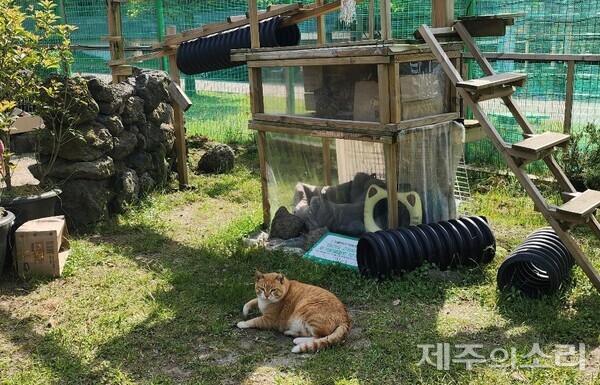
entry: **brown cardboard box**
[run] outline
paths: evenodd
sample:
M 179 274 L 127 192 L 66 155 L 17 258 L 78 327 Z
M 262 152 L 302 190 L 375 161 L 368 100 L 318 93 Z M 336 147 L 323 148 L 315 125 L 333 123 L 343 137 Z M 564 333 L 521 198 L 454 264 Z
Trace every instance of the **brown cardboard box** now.
M 62 271 L 70 252 L 70 247 L 68 239 L 68 232 L 64 216 L 55 216 L 32 220 L 24 223 L 15 231 L 15 257 L 18 274 L 24 277 L 38 275 L 59 277 Z

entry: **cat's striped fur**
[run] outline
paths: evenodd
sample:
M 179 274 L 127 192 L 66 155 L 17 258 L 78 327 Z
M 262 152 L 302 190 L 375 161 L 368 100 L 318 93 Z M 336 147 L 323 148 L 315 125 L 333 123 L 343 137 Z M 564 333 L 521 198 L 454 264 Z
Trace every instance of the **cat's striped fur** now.
M 314 352 L 332 345 L 343 342 L 349 333 L 351 323 L 349 315 L 340 300 L 332 293 L 322 288 L 288 279 L 282 273 L 272 273 L 264 274 L 256 271 L 256 280 L 255 289 L 258 296 L 246 303 L 243 308 L 243 313 L 246 317 L 251 309 L 258 306 L 263 315 L 246 321 L 241 321 L 236 325 L 241 328 L 278 329 L 286 335 L 295 337 L 292 352 L 296 353 L 307 352 Z

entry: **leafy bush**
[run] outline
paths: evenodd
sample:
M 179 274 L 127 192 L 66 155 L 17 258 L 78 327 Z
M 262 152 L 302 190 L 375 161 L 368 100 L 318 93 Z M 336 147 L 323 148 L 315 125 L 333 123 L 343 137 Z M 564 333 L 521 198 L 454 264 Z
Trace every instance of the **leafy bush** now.
M 600 190 L 600 133 L 597 126 L 593 123 L 587 123 L 581 131 L 572 134 L 570 144 L 564 152 L 561 158 L 561 162 L 564 170 L 567 175 L 574 183 L 578 187 L 583 187 L 591 189 Z

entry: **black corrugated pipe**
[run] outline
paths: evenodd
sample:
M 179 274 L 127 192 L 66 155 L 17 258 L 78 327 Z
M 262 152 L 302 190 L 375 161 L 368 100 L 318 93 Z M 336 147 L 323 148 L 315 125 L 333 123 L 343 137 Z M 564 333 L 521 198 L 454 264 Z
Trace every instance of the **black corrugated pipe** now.
M 515 249 L 500 266 L 497 276 L 497 283 L 500 290 L 507 291 L 514 287 L 528 297 L 536 298 L 542 295 L 550 295 L 558 290 L 565 278 L 569 275 L 574 264 L 572 256 L 551 227 L 545 227 L 535 231 L 526 237 L 522 244 Z
M 413 270 L 425 262 L 433 263 L 443 270 L 460 265 L 476 265 L 489 262 L 494 258 L 496 245 L 495 238 L 485 218 L 477 216 L 470 216 L 452 220 L 379 231 L 372 233 L 367 233 L 360 237 L 357 246 L 357 261 L 360 273 L 366 277 L 381 279 L 402 274 Z
M 231 62 L 230 57 L 230 50 L 238 48 L 250 48 L 250 27 L 246 26 L 204 37 L 180 44 L 177 51 L 177 65 L 180 71 L 186 74 L 191 75 L 243 65 L 243 62 Z M 283 20 L 280 15 L 269 19 L 262 20 L 259 24 L 259 37 L 261 47 L 295 46 L 299 43 L 301 35 L 298 25 L 279 27 Z

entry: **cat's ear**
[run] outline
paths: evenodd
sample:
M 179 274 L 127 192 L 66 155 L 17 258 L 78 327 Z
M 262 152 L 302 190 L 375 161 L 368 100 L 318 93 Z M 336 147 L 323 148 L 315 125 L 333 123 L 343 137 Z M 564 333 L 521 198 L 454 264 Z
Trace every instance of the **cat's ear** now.
M 284 280 L 285 280 L 285 276 L 283 274 L 279 274 L 276 276 L 276 280 L 281 284 L 283 284 Z
M 257 281 L 264 278 L 264 274 L 257 270 L 255 272 L 255 277 Z

